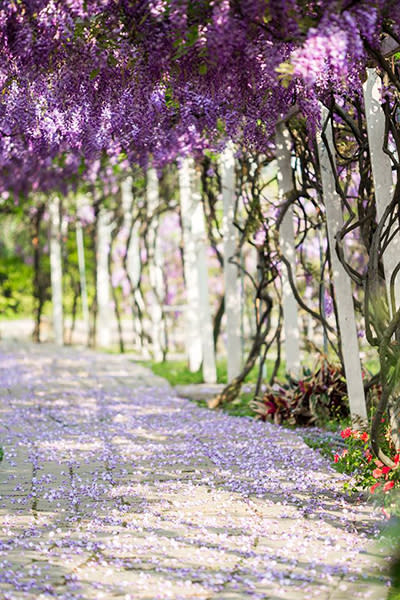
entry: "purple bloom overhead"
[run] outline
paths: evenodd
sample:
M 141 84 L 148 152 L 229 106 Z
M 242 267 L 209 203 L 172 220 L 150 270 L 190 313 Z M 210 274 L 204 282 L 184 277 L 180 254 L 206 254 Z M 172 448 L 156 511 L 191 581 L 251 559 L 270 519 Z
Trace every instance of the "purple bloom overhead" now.
M 388 18 L 396 29 L 399 25 L 393 15 L 400 12 L 400 2 L 385 1 L 346 3 L 329 0 L 306 3 L 289 0 L 203 1 L 151 0 L 140 2 L 101 0 L 28 0 L 22 3 L 11 0 L 0 7 L 0 133 L 0 192 L 12 191 L 25 194 L 32 190 L 66 189 L 92 170 L 91 165 L 100 163 L 102 176 L 106 164 L 125 160 L 145 164 L 150 156 L 157 167 L 174 160 L 181 154 L 200 154 L 207 148 L 218 148 L 227 138 L 245 142 L 247 146 L 263 152 L 273 151 L 273 135 L 276 121 L 296 103 L 312 122 L 318 119 L 317 101 L 332 90 L 342 94 L 345 86 L 355 94 L 359 93 L 361 72 L 367 60 L 366 44 L 373 48 L 379 44 L 383 24 Z

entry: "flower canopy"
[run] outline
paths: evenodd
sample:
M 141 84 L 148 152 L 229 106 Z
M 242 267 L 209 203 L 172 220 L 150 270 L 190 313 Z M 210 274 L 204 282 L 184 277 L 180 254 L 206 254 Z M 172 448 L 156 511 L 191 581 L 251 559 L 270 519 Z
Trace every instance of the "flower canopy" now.
M 229 138 L 265 153 L 273 150 L 275 124 L 295 106 L 306 116 L 310 127 L 316 127 L 319 113 L 318 100 L 328 101 L 332 90 L 341 97 L 359 94 L 363 71 L 369 59 L 380 46 L 383 36 L 397 36 L 400 26 L 400 2 L 385 0 L 369 1 L 221 0 L 11 0 L 1 4 L 0 17 L 0 193 L 27 193 L 37 190 L 66 189 L 84 175 L 89 182 L 95 180 L 101 170 L 103 178 L 114 177 L 117 167 L 136 162 L 145 164 L 150 155 L 155 166 L 160 166 L 182 155 L 202 153 L 206 148 L 218 149 Z

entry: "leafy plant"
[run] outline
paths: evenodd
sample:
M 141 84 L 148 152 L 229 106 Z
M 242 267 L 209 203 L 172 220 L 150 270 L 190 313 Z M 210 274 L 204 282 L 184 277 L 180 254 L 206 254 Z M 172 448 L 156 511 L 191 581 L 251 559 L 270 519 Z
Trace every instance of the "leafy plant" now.
M 2 255 L 0 263 L 0 313 L 3 318 L 12 318 L 30 315 L 32 311 L 32 276 L 33 271 L 31 266 L 24 263 L 22 259 L 16 256 L 10 257 Z
M 362 489 L 369 489 L 370 493 L 376 495 L 378 499 L 386 508 L 390 507 L 391 512 L 397 512 L 394 493 L 400 489 L 400 453 L 398 452 L 392 455 L 393 467 L 384 465 L 379 459 L 373 457 L 371 452 L 369 434 L 364 432 L 347 427 L 341 432 L 341 436 L 346 444 L 346 448 L 339 453 L 335 453 L 333 459 L 335 467 L 338 471 L 348 474 L 352 476 L 352 481 L 345 484 L 345 488 L 353 492 Z
M 372 494 L 381 487 L 383 492 L 387 492 L 395 487 L 400 487 L 400 471 L 399 467 L 400 459 L 400 453 L 396 452 L 392 458 L 395 467 L 384 466 L 383 463 L 372 455 L 369 445 L 369 437 L 368 433 L 346 427 L 340 434 L 347 446 L 340 455 L 335 453 L 334 458 L 334 462 L 339 470 L 344 473 L 355 475 L 355 481 L 358 486 L 365 488 L 369 487 Z
M 349 413 L 346 382 L 343 371 L 340 366 L 329 363 L 325 355 L 321 355 L 313 369 L 303 369 L 303 377 L 297 380 L 287 374 L 287 383 L 268 387 L 261 400 L 256 399 L 252 401 L 251 406 L 258 417 L 263 420 L 270 420 L 278 424 L 285 422 L 292 425 L 315 425 L 322 424 L 331 419 L 336 419 L 340 420 L 348 417 Z

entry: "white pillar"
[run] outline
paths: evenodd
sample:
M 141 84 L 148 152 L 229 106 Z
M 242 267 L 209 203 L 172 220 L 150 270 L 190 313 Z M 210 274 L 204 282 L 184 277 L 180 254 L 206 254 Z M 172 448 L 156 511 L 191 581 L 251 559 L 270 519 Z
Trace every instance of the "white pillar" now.
M 163 276 L 164 264 L 159 232 L 159 217 L 154 215 L 159 205 L 159 183 L 157 173 L 153 167 L 147 170 L 147 208 L 150 221 L 148 235 L 149 257 L 149 275 L 152 292 L 151 319 L 152 325 L 153 357 L 155 362 L 162 362 L 164 357 L 163 352 L 166 346 L 166 339 L 165 324 L 163 316 L 163 306 L 165 294 L 165 289 Z
M 367 68 L 367 79 L 363 87 L 369 146 L 373 178 L 374 182 L 377 217 L 379 222 L 393 197 L 393 185 L 392 166 L 390 158 L 383 150 L 385 134 L 385 115 L 381 103 L 381 79 L 375 68 Z M 390 282 L 392 274 L 400 259 L 400 236 L 398 233 L 387 247 L 383 255 L 383 262 L 386 284 L 390 308 Z M 396 307 L 400 307 L 400 279 L 397 275 L 394 288 Z
M 335 188 L 335 179 L 327 149 L 319 133 L 317 137 L 324 201 L 326 213 L 327 225 L 332 268 L 333 280 L 337 302 L 338 317 L 342 346 L 342 350 L 351 414 L 353 421 L 358 424 L 367 422 L 367 415 L 364 390 L 362 379 L 361 366 L 353 300 L 351 282 L 338 257 L 335 249 L 336 235 L 343 225 L 343 218 L 341 200 Z M 325 133 L 331 154 L 335 153 L 331 123 L 325 123 L 329 113 L 326 108 L 322 106 L 322 123 L 325 128 Z
M 238 267 L 230 261 L 235 257 L 237 242 L 237 231 L 234 224 L 235 204 L 235 162 L 233 148 L 229 145 L 222 154 L 220 162 L 221 168 L 221 177 L 223 201 L 223 229 L 224 251 L 224 274 L 225 296 L 225 308 L 227 332 L 227 368 L 228 384 L 241 372 L 242 363 L 241 347 L 241 288 Z
M 195 372 L 200 369 L 202 361 L 202 347 L 199 314 L 199 296 L 196 259 L 196 243 L 192 231 L 192 224 L 193 220 L 192 213 L 193 209 L 192 204 L 192 192 L 191 173 L 192 163 L 190 159 L 183 159 L 179 171 L 180 202 L 181 210 L 183 244 L 184 266 L 184 272 L 187 308 L 186 311 L 186 326 L 185 337 L 190 371 Z
M 200 176 L 194 167 L 193 170 L 193 184 L 192 197 L 195 208 L 192 229 L 196 244 L 196 250 L 199 292 L 200 306 L 199 304 L 200 327 L 202 342 L 202 352 L 203 356 L 202 367 L 204 381 L 207 383 L 216 383 L 217 379 L 216 364 L 213 335 L 213 328 L 209 294 L 207 250 L 207 239 L 206 235 L 204 211 L 201 198 L 201 181 Z
M 292 291 L 286 266 L 282 267 L 282 301 L 284 333 L 284 343 L 286 363 L 286 371 L 294 377 L 299 377 L 301 368 L 300 359 L 300 334 L 297 302 Z M 288 128 L 281 122 L 276 129 L 276 156 L 278 167 L 278 191 L 280 204 L 285 202 L 287 194 L 293 190 L 293 183 L 291 159 L 292 151 L 292 145 Z M 296 275 L 296 262 L 293 217 L 293 211 L 291 207 L 286 212 L 279 229 L 281 251 L 289 262 L 294 279 Z
M 51 278 L 53 316 L 53 325 L 55 341 L 56 344 L 62 346 L 64 343 L 63 304 L 62 273 L 61 238 L 61 225 L 60 218 L 61 203 L 59 197 L 52 198 L 49 203 L 50 225 L 50 256 Z
M 140 224 L 141 223 L 137 222 L 133 225 L 127 252 L 127 271 L 133 288 L 136 289 L 139 283 L 140 277 L 141 268 L 140 253 L 140 240 L 139 236 Z
M 97 315 L 96 330 L 97 346 L 104 348 L 110 347 L 111 343 L 111 329 L 112 313 L 110 303 L 110 287 L 109 258 L 111 239 L 111 215 L 101 207 L 98 217 L 97 226 L 97 275 L 96 279 L 97 297 Z
M 88 339 L 90 326 L 89 319 L 89 310 L 86 279 L 85 258 L 84 244 L 83 231 L 81 223 L 78 218 L 76 222 L 76 237 L 80 282 L 81 296 L 83 320 L 84 324 L 86 339 Z
M 200 179 L 195 170 L 194 161 L 189 158 L 184 158 L 179 172 L 180 182 L 180 192 L 183 233 L 185 279 L 187 295 L 187 342 L 189 358 L 189 366 L 192 371 L 197 371 L 202 363 L 203 367 L 203 378 L 206 383 L 216 383 L 216 370 L 211 312 L 210 307 L 208 285 L 208 269 L 206 251 L 206 237 L 203 206 L 201 202 L 200 185 Z

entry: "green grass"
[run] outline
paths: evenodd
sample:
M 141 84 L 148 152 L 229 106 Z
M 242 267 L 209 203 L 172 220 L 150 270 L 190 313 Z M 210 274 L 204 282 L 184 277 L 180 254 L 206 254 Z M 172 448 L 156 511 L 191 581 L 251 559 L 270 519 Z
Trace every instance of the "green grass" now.
M 204 382 L 201 370 L 191 373 L 185 360 L 178 361 L 166 361 L 162 363 L 156 363 L 152 361 L 145 361 L 140 363 L 149 368 L 157 375 L 166 379 L 172 386 L 203 383 Z M 218 361 L 217 366 L 217 382 L 222 384 L 227 382 L 227 366 L 226 361 Z M 246 383 L 256 383 L 258 374 L 258 367 L 254 367 L 245 380 Z M 266 364 L 267 378 L 272 371 L 274 364 L 274 360 L 267 360 Z M 278 378 L 284 378 L 285 367 L 281 364 L 278 374 Z
M 185 360 L 178 361 L 166 361 L 162 363 L 156 363 L 152 361 L 142 361 L 139 363 L 151 369 L 155 375 L 162 377 L 168 381 L 173 386 L 181 385 L 200 384 L 204 382 L 201 370 L 191 373 Z M 249 407 L 249 401 L 254 398 L 251 392 L 242 391 L 239 397 L 232 402 L 223 406 L 223 411 L 233 416 L 250 417 L 254 417 L 254 413 Z M 227 380 L 227 364 L 225 359 L 217 362 L 217 383 L 221 384 L 225 384 Z M 258 366 L 254 367 L 245 380 L 245 384 L 256 384 L 258 375 Z M 264 374 L 264 381 L 269 377 L 274 367 L 274 360 L 266 360 L 266 377 Z M 278 373 L 278 379 L 284 379 L 285 371 L 285 365 L 281 363 Z M 195 402 L 200 406 L 207 407 L 206 400 L 200 400 Z
M 311 448 L 319 451 L 321 455 L 332 461 L 333 455 L 336 450 L 337 452 L 337 447 L 332 440 L 325 439 L 312 437 L 308 435 L 302 435 L 303 441 Z
M 0 461 L 2 461 L 4 456 L 4 452 L 3 448 L 0 447 Z
M 380 368 L 379 362 L 377 358 L 372 358 L 364 361 L 363 366 L 368 370 L 371 375 L 374 375 L 378 373 Z
M 151 369 L 155 375 L 162 377 L 168 381 L 172 386 L 203 383 L 202 373 L 199 371 L 192 373 L 188 369 L 186 361 L 166 361 L 162 363 L 158 363 L 151 361 L 144 361 L 139 363 Z
M 246 417 L 250 417 L 254 418 L 254 412 L 249 408 L 249 403 L 253 398 L 253 394 L 248 392 L 242 392 L 236 400 L 223 406 L 224 412 L 233 416 Z

